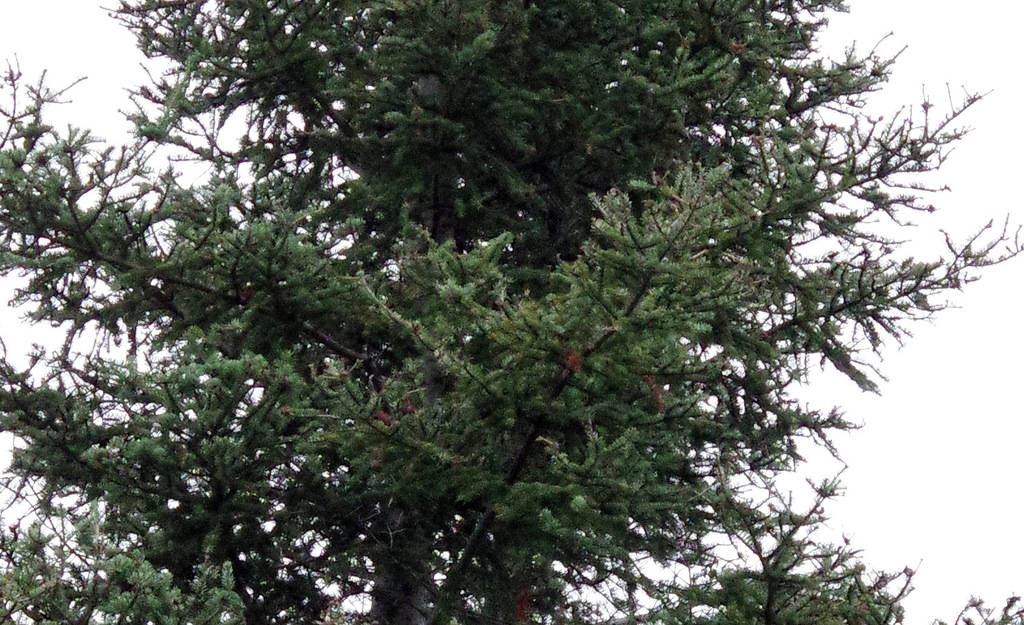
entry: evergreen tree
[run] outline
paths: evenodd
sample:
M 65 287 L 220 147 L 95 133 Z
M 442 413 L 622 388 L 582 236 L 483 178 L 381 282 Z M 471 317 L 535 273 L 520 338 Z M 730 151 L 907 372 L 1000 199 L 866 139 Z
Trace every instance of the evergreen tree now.
M 435 625 L 445 623 L 896 623 L 912 572 L 870 573 L 846 545 L 823 545 L 811 537 L 836 484 L 820 484 L 815 501 L 802 511 L 775 484 L 800 461 L 798 443 L 850 428 L 838 412 L 803 406 L 791 393 L 812 366 L 829 363 L 865 390 L 873 390 L 871 352 L 943 306 L 944 294 L 975 278 L 977 270 L 1018 252 L 1003 233 L 978 232 L 933 261 L 909 258 L 896 239 L 906 218 L 931 211 L 921 176 L 940 165 L 974 96 L 941 117 L 929 104 L 886 120 L 867 118 L 860 107 L 887 79 L 892 61 L 872 53 L 824 59 L 815 38 L 840 0 L 561 0 L 557 1 L 123 0 L 117 14 L 164 73 L 135 93 L 137 142 L 120 149 L 103 145 L 83 130 L 54 130 L 42 113 L 58 95 L 8 73 L 0 151 L 0 271 L 28 279 L 17 300 L 32 307 L 32 319 L 64 327 L 66 341 L 20 368 L 13 357 L 0 362 L 0 427 L 18 438 L 9 487 L 33 512 L 3 535 L 2 608 L 13 622 L 207 623 Z M 1022 622 L 1010 602 L 991 622 Z M 198 166 L 202 182 L 182 182 Z M 188 165 L 158 166 L 169 155 Z

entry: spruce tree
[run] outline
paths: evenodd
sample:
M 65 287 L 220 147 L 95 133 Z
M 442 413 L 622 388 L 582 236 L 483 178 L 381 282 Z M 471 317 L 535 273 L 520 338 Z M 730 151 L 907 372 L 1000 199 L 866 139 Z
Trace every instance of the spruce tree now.
M 116 14 L 162 73 L 134 92 L 136 142 L 123 148 L 104 145 L 84 130 L 51 128 L 44 113 L 56 94 L 8 72 L 0 144 L 0 272 L 26 278 L 17 302 L 31 306 L 32 320 L 63 327 L 67 339 L 21 367 L 5 354 L 0 366 L 0 427 L 18 440 L 8 486 L 33 511 L 3 534 L 0 605 L 13 622 L 440 625 L 451 623 L 896 623 L 912 572 L 872 573 L 846 544 L 827 545 L 813 535 L 837 483 L 818 484 L 812 502 L 801 509 L 776 483 L 800 463 L 799 447 L 851 427 L 836 410 L 800 404 L 792 392 L 815 366 L 833 366 L 865 390 L 875 390 L 872 352 L 944 306 L 946 295 L 1020 249 L 999 229 L 950 239 L 944 258 L 911 259 L 898 242 L 907 219 L 927 217 L 926 178 L 963 134 L 958 121 L 976 95 L 940 115 L 928 102 L 883 120 L 862 113 L 865 98 L 884 85 L 893 61 L 872 52 L 823 59 L 815 40 L 840 0 L 574 0 L 507 2 L 488 0 L 122 0 Z M 993 620 L 1021 622 L 1012 604 Z

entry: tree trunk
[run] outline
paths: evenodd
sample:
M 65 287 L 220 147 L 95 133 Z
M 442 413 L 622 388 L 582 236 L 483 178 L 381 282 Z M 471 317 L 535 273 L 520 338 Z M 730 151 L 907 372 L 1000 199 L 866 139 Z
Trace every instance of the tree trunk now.
M 425 625 L 428 618 L 430 596 L 428 562 L 424 546 L 428 544 L 416 526 L 400 510 L 391 510 L 388 514 L 388 527 L 394 538 L 389 544 L 381 546 L 380 552 L 374 559 L 373 587 L 371 591 L 372 605 L 370 612 L 370 620 L 377 625 Z

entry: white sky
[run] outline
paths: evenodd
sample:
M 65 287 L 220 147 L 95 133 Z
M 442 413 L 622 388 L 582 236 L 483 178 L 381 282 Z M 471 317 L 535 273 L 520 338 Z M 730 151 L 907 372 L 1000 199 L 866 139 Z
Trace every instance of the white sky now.
M 862 395 L 851 384 L 823 374 L 808 391 L 807 400 L 823 406 L 837 404 L 865 428 L 838 441 L 848 468 L 843 477 L 847 495 L 832 507 L 832 527 L 851 536 L 870 566 L 898 570 L 919 565 L 915 592 L 906 603 L 909 624 L 926 625 L 936 618 L 951 621 L 972 593 L 984 597 L 997 607 L 1012 592 L 1024 592 L 1022 523 L 1021 443 L 1024 438 L 1019 357 L 1024 353 L 1024 334 L 1018 321 L 1023 299 L 1019 286 L 1023 260 L 996 268 L 953 300 L 960 308 L 942 313 L 933 324 L 920 325 L 902 350 L 895 345 L 886 350 L 882 367 L 888 378 L 881 397 Z M 976 130 L 957 148 L 939 180 L 954 190 L 940 197 L 941 214 L 922 220 L 913 238 L 927 238 L 941 227 L 964 236 L 993 218 L 998 222 L 1009 212 L 1016 223 L 1024 223 L 1018 202 L 1024 140 L 1019 111 L 1024 98 L 1020 68 L 1023 62 L 1015 3 L 1004 0 L 853 0 L 851 14 L 833 19 L 827 42 L 838 47 L 857 40 L 859 49 L 868 49 L 892 31 L 882 49 L 894 52 L 907 45 L 889 88 L 876 98 L 877 111 L 893 111 L 903 105 L 920 106 L 923 89 L 940 109 L 946 100 L 947 82 L 954 95 L 968 91 L 992 92 L 965 120 Z M 0 0 L 0 61 L 17 55 L 27 77 L 47 68 L 53 87 L 88 76 L 71 94 L 72 103 L 54 112 L 111 140 L 124 136 L 117 108 L 124 106 L 124 87 L 144 81 L 133 39 L 108 18 L 96 0 Z M 12 333 L 9 316 L 0 330 L 11 351 L 24 350 L 32 336 L 20 329 Z

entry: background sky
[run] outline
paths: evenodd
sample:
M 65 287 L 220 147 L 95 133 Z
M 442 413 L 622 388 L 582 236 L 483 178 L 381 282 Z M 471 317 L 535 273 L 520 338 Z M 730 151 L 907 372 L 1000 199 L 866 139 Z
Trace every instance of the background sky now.
M 1021 404 L 1024 334 L 1020 324 L 1024 259 L 991 269 L 950 302 L 960 307 L 942 312 L 932 323 L 919 324 L 903 347 L 892 343 L 883 351 L 881 368 L 888 378 L 879 396 L 861 394 L 851 383 L 824 372 L 802 394 L 808 402 L 824 407 L 839 405 L 862 429 L 837 441 L 848 467 L 842 475 L 847 494 L 831 508 L 831 528 L 850 537 L 870 566 L 888 569 L 916 568 L 915 592 L 906 603 L 908 624 L 926 625 L 936 618 L 951 621 L 971 595 L 980 595 L 999 608 L 1007 595 L 1024 592 L 1024 501 L 1023 411 Z M 903 52 L 889 87 L 872 100 L 872 112 L 893 112 L 902 107 L 920 107 L 925 93 L 941 112 L 948 107 L 948 92 L 956 99 L 966 91 L 989 93 L 963 120 L 975 130 L 956 149 L 940 175 L 931 181 L 953 189 L 937 198 L 940 213 L 923 216 L 908 238 L 931 245 L 942 227 L 961 240 L 993 218 L 999 225 L 1008 213 L 1013 223 L 1024 223 L 1019 187 L 1024 163 L 1020 109 L 1023 98 L 1019 20 L 1006 0 L 851 0 L 851 13 L 833 17 L 823 44 L 836 54 L 853 42 L 864 52 L 879 43 L 886 53 Z M 50 86 L 61 86 L 86 76 L 50 118 L 72 121 L 115 143 L 126 137 L 118 110 L 125 106 L 124 87 L 146 81 L 132 37 L 115 23 L 96 0 L 0 0 L 0 61 L 18 56 L 22 71 L 30 78 L 47 68 Z M 23 351 L 40 336 L 17 326 L 12 314 L 0 310 L 0 335 L 12 352 Z M 835 466 L 815 459 L 809 469 L 823 475 Z M 0 285 L 0 302 L 9 299 L 9 286 Z

